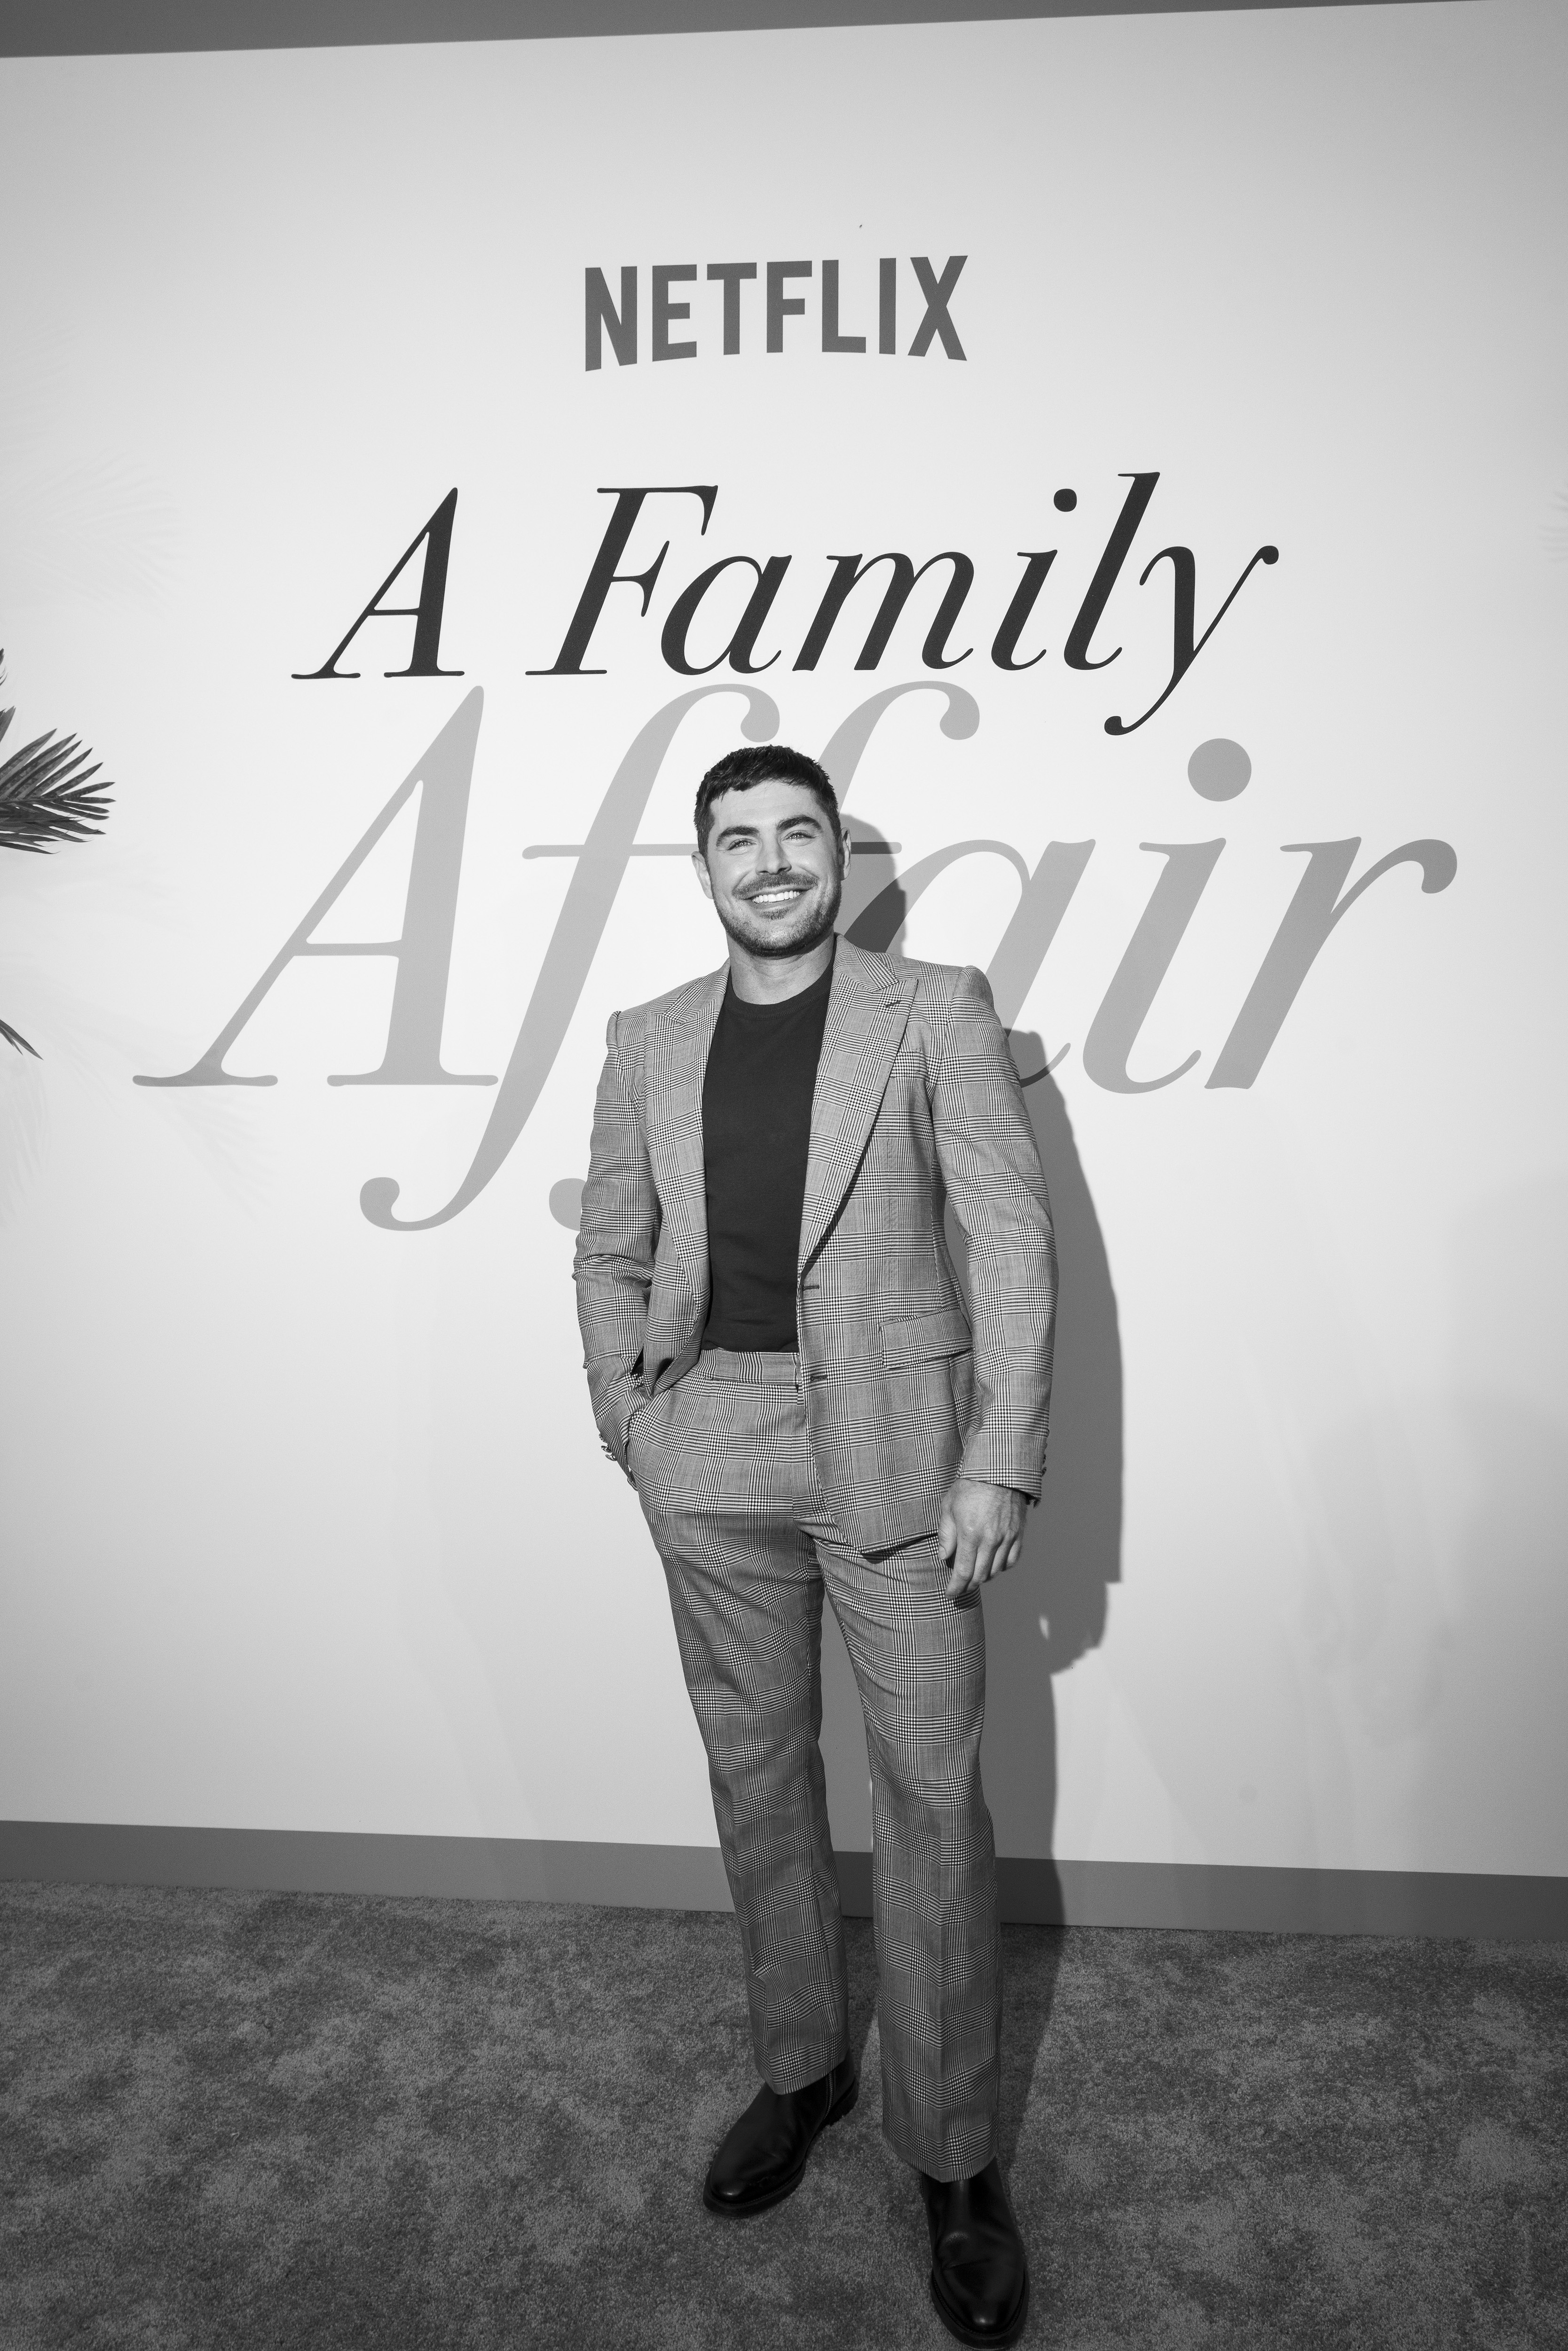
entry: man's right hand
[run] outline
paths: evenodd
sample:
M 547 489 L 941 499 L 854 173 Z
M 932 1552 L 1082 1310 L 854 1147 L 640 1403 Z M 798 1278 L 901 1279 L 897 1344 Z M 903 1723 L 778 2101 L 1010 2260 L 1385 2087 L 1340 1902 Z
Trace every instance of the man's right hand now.
M 944 1591 L 948 1599 L 961 1602 L 988 1580 L 1014 1565 L 1020 1555 L 1028 1498 L 1016 1489 L 959 1476 L 943 1503 L 938 1532 L 939 1555 L 951 1570 Z

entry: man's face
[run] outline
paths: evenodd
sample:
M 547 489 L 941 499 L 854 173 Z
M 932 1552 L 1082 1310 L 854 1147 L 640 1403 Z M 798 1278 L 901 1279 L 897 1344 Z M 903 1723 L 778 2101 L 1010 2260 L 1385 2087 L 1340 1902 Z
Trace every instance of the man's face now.
M 841 852 L 826 809 L 808 787 L 780 779 L 766 779 L 746 789 L 727 791 L 713 803 L 706 852 L 693 857 L 698 878 L 728 935 L 755 956 L 779 956 L 803 954 L 830 934 L 838 914 L 849 852 L 847 838 Z

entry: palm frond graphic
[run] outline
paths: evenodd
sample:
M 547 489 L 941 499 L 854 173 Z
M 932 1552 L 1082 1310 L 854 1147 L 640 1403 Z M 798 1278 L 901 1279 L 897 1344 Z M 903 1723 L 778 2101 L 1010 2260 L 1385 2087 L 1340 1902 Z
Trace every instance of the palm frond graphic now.
M 88 764 L 90 755 L 74 736 L 57 740 L 52 729 L 0 762 L 0 847 L 40 853 L 64 841 L 85 838 L 101 831 L 111 806 L 107 780 L 94 783 L 101 763 Z M 0 737 L 4 737 L 15 714 L 11 709 L 0 711 Z
M 91 756 L 74 735 L 58 740 L 51 729 L 0 763 L 0 847 L 38 853 L 63 843 L 101 832 L 111 805 L 108 781 L 95 782 L 101 763 L 88 764 Z M 0 1039 L 38 1059 L 36 1049 L 16 1030 L 0 1018 Z M 0 711 L 0 740 L 4 737 L 15 716 L 14 707 Z M 0 666 L 0 685 L 5 674 Z

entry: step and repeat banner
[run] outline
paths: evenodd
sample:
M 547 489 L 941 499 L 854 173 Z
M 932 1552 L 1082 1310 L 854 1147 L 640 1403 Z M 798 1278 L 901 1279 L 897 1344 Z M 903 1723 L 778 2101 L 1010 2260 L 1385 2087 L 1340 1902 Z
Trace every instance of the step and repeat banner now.
M 1051 1473 L 1022 1568 L 988 1595 L 988 1787 L 1005 1854 L 1554 1875 L 1568 1868 L 1564 1514 L 1563 688 L 1568 591 L 1562 13 L 1547 6 L 1417 5 L 871 29 L 15 62 L 5 66 L 0 599 L 10 754 L 54 730 L 89 747 L 113 799 L 101 833 L 1 860 L 0 1077 L 4 1543 L 0 1810 L 6 1817 L 708 1844 L 713 1820 L 657 1566 L 632 1494 L 595 1442 L 569 1269 L 606 1018 L 720 962 L 723 942 L 688 864 L 695 782 L 727 747 L 780 739 L 826 758 L 856 843 L 846 922 L 861 943 L 988 970 L 1028 1092 L 1061 1228 L 1063 1291 Z M 868 1843 L 863 1755 L 836 1648 L 827 1729 L 841 1840 Z

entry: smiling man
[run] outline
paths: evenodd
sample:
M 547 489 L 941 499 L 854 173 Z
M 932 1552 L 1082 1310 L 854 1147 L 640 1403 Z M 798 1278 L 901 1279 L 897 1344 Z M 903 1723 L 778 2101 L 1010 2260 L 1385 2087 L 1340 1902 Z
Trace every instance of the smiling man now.
M 721 1845 L 739 1924 L 759 2091 L 713 2156 L 703 2193 L 711 2212 L 737 2217 L 774 2206 L 799 2185 L 816 2138 L 856 2103 L 842 1932 L 820 1748 L 821 1604 L 831 1599 L 859 1684 L 871 1761 L 883 2131 L 920 2177 L 932 2241 L 931 2294 L 947 2329 L 967 2344 L 1011 2344 L 1028 2314 L 1026 2255 L 996 2156 L 1000 1996 L 994 1844 L 978 1770 L 984 1694 L 983 1583 L 1012 1565 L 1044 1470 L 1056 1264 L 1043 1176 L 1006 1040 L 979 973 L 866 953 L 833 935 L 849 855 L 831 781 L 816 761 L 775 745 L 731 753 L 706 774 L 697 792 L 695 873 L 728 938 L 725 967 L 610 1022 L 575 1269 L 589 1384 L 603 1447 L 632 1479 L 664 1565 L 687 1686 L 707 1754 Z M 943 1235 L 950 1201 L 969 1245 L 967 1304 Z

